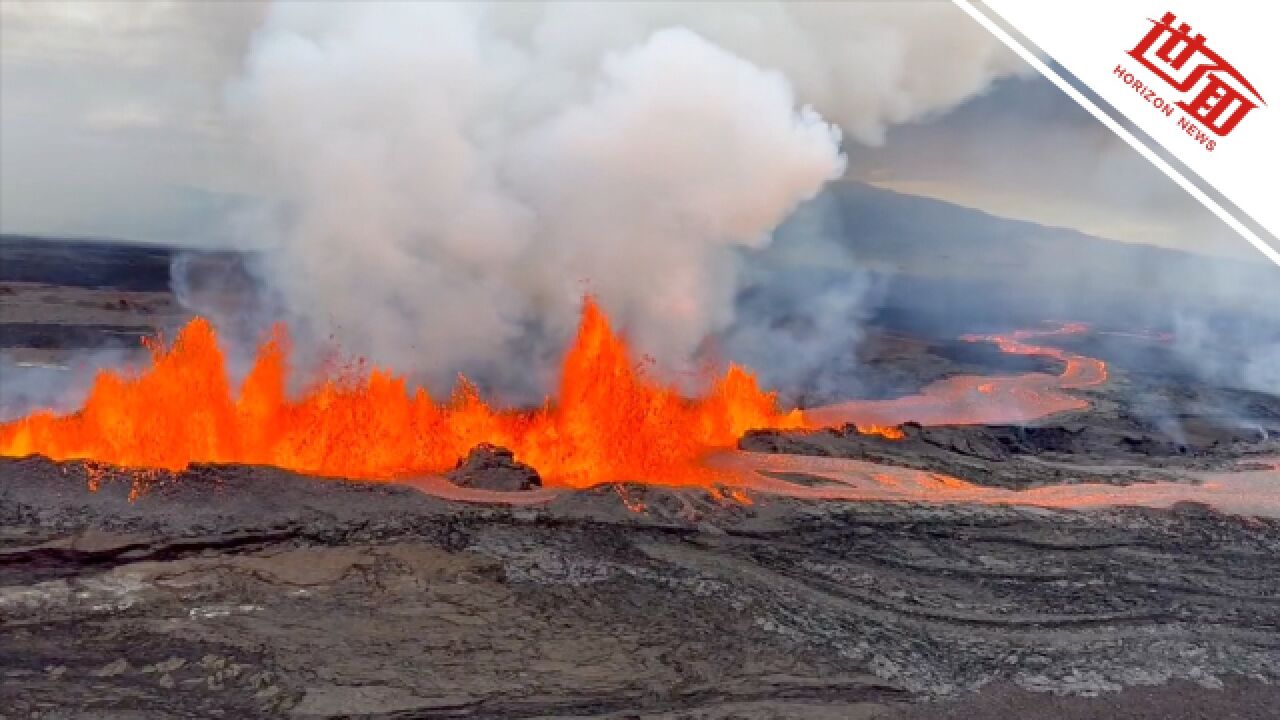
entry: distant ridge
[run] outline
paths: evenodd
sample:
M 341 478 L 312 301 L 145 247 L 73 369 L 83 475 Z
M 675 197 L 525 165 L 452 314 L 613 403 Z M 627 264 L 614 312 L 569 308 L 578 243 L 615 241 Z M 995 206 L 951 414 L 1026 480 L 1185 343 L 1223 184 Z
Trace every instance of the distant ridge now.
M 923 318 L 966 319 L 970 325 L 1012 324 L 1051 319 L 1071 319 L 1120 325 L 1166 324 L 1175 313 L 1183 310 L 1200 314 L 1255 315 L 1268 322 L 1280 321 L 1280 269 L 1268 264 L 1098 238 L 1075 230 L 1010 219 L 939 200 L 898 193 L 857 182 L 839 182 L 824 191 L 838 212 L 843 244 L 856 259 L 885 278 L 887 310 L 910 313 Z

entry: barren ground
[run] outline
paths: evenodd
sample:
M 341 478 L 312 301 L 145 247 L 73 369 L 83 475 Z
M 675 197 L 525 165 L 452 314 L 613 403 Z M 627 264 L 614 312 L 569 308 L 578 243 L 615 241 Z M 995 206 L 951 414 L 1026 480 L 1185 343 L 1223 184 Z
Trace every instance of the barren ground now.
M 759 496 L 753 506 L 720 505 L 693 491 L 647 490 L 645 514 L 627 511 L 612 487 L 559 497 L 544 507 L 510 508 L 451 504 L 402 487 L 313 480 L 266 468 L 200 467 L 162 482 L 131 503 L 129 479 L 108 474 L 91 493 L 82 466 L 31 459 L 0 463 L 3 703 L 17 717 L 311 716 L 434 717 L 933 717 L 914 703 L 941 701 L 955 715 L 1007 717 L 1007 708 L 1075 708 L 1076 717 L 1150 717 L 1142 688 L 1174 683 L 1179 708 L 1238 706 L 1241 717 L 1264 717 L 1279 700 L 1280 646 L 1280 521 L 1226 516 L 1198 506 L 1077 512 L 990 507 L 814 502 Z
M 87 718 L 250 717 L 717 718 L 1273 718 L 1280 692 L 1280 518 L 1225 513 L 1191 502 L 1164 509 L 1123 507 L 1077 510 L 959 504 L 817 501 L 754 493 L 750 505 L 712 499 L 703 491 L 607 486 L 523 507 L 450 502 L 404 486 L 301 477 L 268 467 L 202 466 L 143 482 L 115 471 L 37 458 L 0 459 L 0 717 Z M 1115 370 L 1107 386 L 1083 392 L 1092 409 L 1053 418 L 1034 427 L 909 428 L 899 444 L 847 431 L 753 434 L 742 441 L 747 450 L 861 460 L 952 475 L 980 486 L 1019 489 L 1080 483 L 1198 482 L 1203 473 L 1250 466 L 1257 477 L 1280 451 L 1280 398 L 1188 382 L 1163 368 L 1158 352 Z M 103 260 L 103 286 L 67 288 L 38 273 L 0 286 L 3 397 L 23 399 L 17 369 L 48 381 L 75 347 L 131 347 L 137 336 L 181 322 L 186 312 L 155 282 L 121 283 Z M 881 328 L 864 344 L 859 365 L 883 370 L 871 393 L 889 396 L 958 372 L 1016 372 L 1044 369 L 1035 359 L 1008 359 L 965 345 Z M 792 475 L 788 480 L 813 485 L 822 478 Z

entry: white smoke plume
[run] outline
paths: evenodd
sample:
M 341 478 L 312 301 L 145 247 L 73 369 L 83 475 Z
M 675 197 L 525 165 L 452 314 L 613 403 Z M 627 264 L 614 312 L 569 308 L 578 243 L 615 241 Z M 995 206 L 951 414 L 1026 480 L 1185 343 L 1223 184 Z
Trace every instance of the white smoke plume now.
M 1225 327 L 1217 326 L 1204 314 L 1180 309 L 1173 316 L 1174 353 L 1204 378 L 1227 387 L 1235 387 L 1275 395 L 1280 393 L 1280 327 L 1273 322 L 1260 323 L 1245 314 L 1246 321 Z
M 1017 60 L 946 4 L 555 4 L 317 3 L 283 2 L 271 7 L 230 93 L 233 110 L 252 130 L 281 219 L 262 268 L 295 328 L 419 377 L 437 388 L 461 368 L 488 374 L 491 384 L 523 390 L 545 386 L 549 355 L 571 329 L 582 292 L 594 292 L 644 352 L 676 369 L 711 335 L 732 322 L 740 252 L 766 246 L 776 225 L 845 170 L 840 127 L 857 142 L 879 143 L 887 126 L 943 111 L 1021 67 Z

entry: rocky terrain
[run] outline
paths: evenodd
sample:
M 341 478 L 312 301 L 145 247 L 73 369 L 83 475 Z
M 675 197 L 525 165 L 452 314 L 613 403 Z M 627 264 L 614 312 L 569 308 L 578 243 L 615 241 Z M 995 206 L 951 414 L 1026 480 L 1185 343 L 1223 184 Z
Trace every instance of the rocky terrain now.
M 1249 466 L 1250 456 L 1270 465 L 1269 455 L 1280 454 L 1280 433 L 1231 425 L 1215 427 L 1210 440 L 1190 445 L 1141 429 L 1108 427 L 1101 422 L 1069 421 L 1030 425 L 922 426 L 911 422 L 902 426 L 904 438 L 893 440 L 860 432 L 855 424 L 807 432 L 768 430 L 749 431 L 738 443 L 746 451 L 816 457 L 847 458 L 883 465 L 912 468 L 946 475 L 980 485 L 1022 490 L 1033 487 L 1089 482 L 1119 485 L 1185 479 L 1188 471 Z
M 1227 516 L 1199 506 L 1078 512 L 1024 508 L 816 502 L 755 494 L 746 505 L 690 491 L 604 487 L 525 508 L 450 503 L 406 487 L 304 478 L 268 468 L 204 467 L 143 482 L 117 472 L 33 459 L 0 461 L 0 667 L 5 717 L 868 717 L 933 717 L 932 710 L 1002 718 L 1010 708 L 1075 708 L 1076 717 L 1150 716 L 1126 689 L 1165 685 L 1207 707 L 1229 696 L 1243 717 L 1264 717 L 1280 698 L 1280 596 L 1280 520 Z
M 1095 335 L 1063 339 L 1111 363 L 1107 384 L 1077 391 L 1090 407 L 1026 425 L 904 426 L 900 441 L 843 429 L 748 433 L 732 460 L 776 482 L 709 491 L 615 484 L 575 493 L 543 487 L 535 471 L 501 448 L 479 447 L 444 476 L 388 484 L 305 477 L 266 467 L 196 466 L 180 473 L 138 472 L 39 458 L 0 458 L 0 718 L 861 718 L 887 720 L 1019 718 L 1273 718 L 1280 699 L 1280 488 L 1280 397 L 1189 380 L 1157 342 Z M 143 337 L 174 328 L 191 314 L 165 284 L 168 256 L 151 248 L 89 248 L 9 240 L 0 272 L 0 409 L 9 417 L 57 389 L 83 392 L 86 359 L 117 365 Z M 847 373 L 869 396 L 891 397 L 956 374 L 1059 372 L 1053 362 L 898 327 L 869 326 Z M 823 468 L 851 468 L 850 475 L 891 485 L 911 473 L 930 480 L 888 503 L 838 484 Z M 1172 487 L 1187 493 L 1148 497 L 1103 492 Z M 815 499 L 834 487 L 865 499 Z M 1054 501 L 1009 505 L 1013 493 Z M 1076 487 L 1087 495 L 1031 496 Z M 1232 499 L 1215 507 L 1178 498 Z

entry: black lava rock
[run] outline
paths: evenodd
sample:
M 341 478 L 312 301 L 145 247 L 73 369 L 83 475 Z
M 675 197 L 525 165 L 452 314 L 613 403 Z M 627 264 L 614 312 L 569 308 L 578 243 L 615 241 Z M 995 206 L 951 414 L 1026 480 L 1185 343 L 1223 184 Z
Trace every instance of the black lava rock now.
M 540 477 L 533 468 L 516 460 L 512 452 L 506 448 L 486 443 L 481 443 L 472 449 L 466 457 L 458 461 L 456 468 L 444 475 L 448 480 L 458 486 L 508 492 L 528 490 L 542 485 Z

